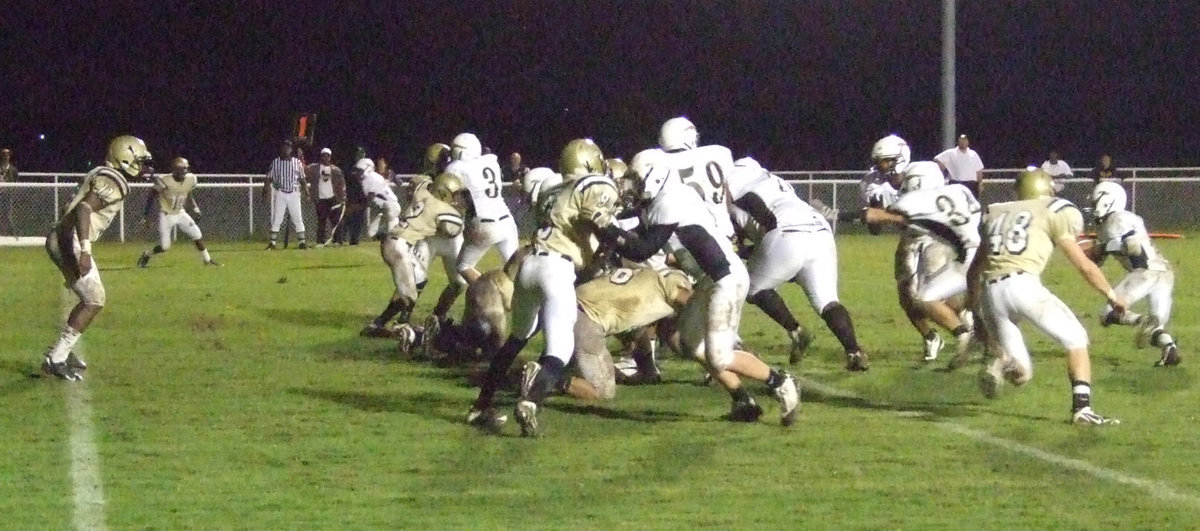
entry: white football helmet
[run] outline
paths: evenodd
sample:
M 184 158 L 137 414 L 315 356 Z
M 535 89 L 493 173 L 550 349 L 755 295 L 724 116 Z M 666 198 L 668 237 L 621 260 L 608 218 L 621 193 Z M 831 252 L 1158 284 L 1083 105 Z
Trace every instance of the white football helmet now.
M 756 160 L 750 157 L 744 157 L 734 161 L 734 169 L 726 178 L 727 185 L 731 192 L 735 192 L 740 191 L 743 186 L 750 183 L 763 175 L 767 171 Z
M 562 182 L 562 176 L 551 169 L 547 167 L 538 167 L 527 172 L 523 179 L 522 187 L 524 191 L 530 198 L 531 202 L 537 203 L 541 192 L 550 188 L 556 186 Z
M 640 152 L 634 156 L 629 165 L 629 170 L 625 177 L 633 180 L 635 188 L 639 190 L 639 198 L 648 201 L 654 199 L 666 186 L 673 172 L 663 166 L 654 171 L 658 161 L 662 156 L 664 151 L 657 149 L 648 149 Z
M 366 172 L 374 171 L 375 167 L 374 162 L 369 158 L 364 157 L 357 162 L 354 167 L 365 174 Z
M 696 127 L 690 120 L 685 117 L 678 117 L 667 120 L 662 126 L 660 132 L 659 143 L 662 149 L 668 151 L 673 151 L 687 149 L 695 149 L 698 145 L 699 136 Z
M 906 141 L 900 137 L 893 134 L 880 139 L 874 144 L 871 155 L 878 168 L 883 161 L 894 161 L 893 167 L 889 169 L 879 168 L 887 173 L 887 171 L 904 172 L 909 163 L 911 155 L 911 151 Z
M 451 156 L 453 160 L 471 160 L 476 159 L 482 156 L 482 145 L 477 136 L 471 133 L 461 133 L 454 138 L 451 145 Z
M 903 173 L 903 179 L 899 193 L 904 194 L 918 190 L 933 189 L 945 186 L 946 182 L 945 177 L 937 163 L 929 161 L 920 161 L 909 164 Z
M 1091 197 L 1093 208 L 1093 214 L 1096 219 L 1102 219 L 1114 212 L 1126 210 L 1127 201 L 1127 195 L 1123 187 L 1118 183 L 1106 181 L 1096 185 L 1092 192 Z

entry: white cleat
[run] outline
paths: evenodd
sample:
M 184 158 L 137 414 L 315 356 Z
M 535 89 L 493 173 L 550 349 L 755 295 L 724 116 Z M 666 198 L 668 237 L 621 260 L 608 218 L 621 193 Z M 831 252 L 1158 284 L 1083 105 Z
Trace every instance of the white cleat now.
M 537 417 L 538 405 L 531 401 L 525 400 L 521 400 L 516 404 L 515 415 L 521 428 L 521 433 L 523 437 L 540 437 L 540 428 Z
M 799 411 L 800 403 L 800 390 L 796 382 L 795 378 L 786 372 L 784 372 L 785 380 L 774 392 L 781 406 L 781 422 L 783 426 L 790 426 L 795 423 Z
M 999 390 L 1004 384 L 1005 379 L 1002 359 L 997 357 L 983 369 L 981 371 L 978 376 L 978 381 L 981 393 L 988 399 L 995 399 L 999 394 Z
M 1072 416 L 1072 423 L 1076 425 L 1092 425 L 1096 426 L 1103 425 L 1116 425 L 1120 424 L 1120 420 L 1113 418 L 1104 417 L 1094 412 L 1090 406 L 1088 406 L 1074 412 Z
M 940 352 L 944 345 L 944 342 L 938 334 L 935 334 L 934 339 L 925 339 L 924 356 L 923 361 L 933 361 L 937 359 Z
M 413 352 L 416 345 L 416 332 L 410 324 L 405 323 L 396 327 L 392 332 L 396 336 L 398 343 L 398 352 L 403 357 L 409 357 Z

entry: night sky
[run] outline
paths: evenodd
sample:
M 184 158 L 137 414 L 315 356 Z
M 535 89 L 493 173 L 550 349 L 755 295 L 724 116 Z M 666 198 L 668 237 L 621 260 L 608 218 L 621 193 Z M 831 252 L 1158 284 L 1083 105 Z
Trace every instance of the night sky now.
M 0 14 L 0 144 L 11 147 L 23 171 L 78 171 L 100 157 L 109 137 L 126 131 L 144 138 L 160 163 L 183 154 L 198 172 L 264 172 L 297 111 L 317 112 L 316 144 L 335 148 L 335 159 L 345 164 L 350 146 L 365 145 L 372 156 L 385 155 L 401 171 L 414 170 L 424 146 L 470 129 L 501 156 L 519 149 L 532 164 L 552 164 L 564 143 L 581 135 L 594 137 L 608 155 L 626 157 L 655 143 L 662 120 L 684 113 L 698 125 L 703 143 L 722 143 L 775 169 L 855 169 L 867 167 L 873 140 L 893 131 L 907 138 L 917 159 L 940 152 L 940 1 L 658 1 L 570 0 L 564 1 L 202 2 L 103 2 L 67 9 L 63 3 L 16 1 Z M 958 130 L 968 133 L 988 167 L 1014 167 L 1043 160 L 1053 146 L 1075 167 L 1088 167 L 1106 150 L 1123 166 L 1200 166 L 1200 2 L 1078 0 L 1029 2 L 960 0 L 958 10 Z

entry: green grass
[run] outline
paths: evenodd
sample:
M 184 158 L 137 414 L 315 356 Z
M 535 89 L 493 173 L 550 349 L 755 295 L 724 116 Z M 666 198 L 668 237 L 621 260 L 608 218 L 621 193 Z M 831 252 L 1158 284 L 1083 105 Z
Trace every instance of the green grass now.
M 921 344 L 895 302 L 890 266 L 895 237 L 839 236 L 842 295 L 874 364 L 867 374 L 845 373 L 839 348 L 795 285 L 782 290 L 794 309 L 818 334 L 809 358 L 793 372 L 857 396 L 825 396 L 806 390 L 801 420 L 789 430 L 779 427 L 776 403 L 760 385 L 750 385 L 769 412 L 757 425 L 731 424 L 718 419 L 729 407 L 724 392 L 697 385 L 701 370 L 689 360 L 667 360 L 665 385 L 620 388 L 615 402 L 594 405 L 553 398 L 541 418 L 548 435 L 539 440 L 484 435 L 462 423 L 473 396 L 466 369 L 442 369 L 396 357 L 390 341 L 358 338 L 357 330 L 384 306 L 392 288 L 375 246 L 266 253 L 259 244 L 213 244 L 213 255 L 227 267 L 204 268 L 191 247 L 182 243 L 142 271 L 131 267 L 144 246 L 107 244 L 96 247 L 110 303 L 84 337 L 91 403 L 105 496 L 104 515 L 109 528 L 270 528 L 275 529 L 450 528 L 760 528 L 790 526 L 809 528 L 1187 528 L 1200 521 L 1200 458 L 1193 453 L 1197 396 L 1192 380 L 1197 300 L 1188 287 L 1200 248 L 1194 239 L 1158 242 L 1177 267 L 1179 281 L 1172 328 L 1185 353 L 1185 365 L 1169 370 L 1151 368 L 1158 352 L 1133 350 L 1131 328 L 1100 329 L 1094 317 L 1102 301 L 1058 257 L 1045 276 L 1046 284 L 1076 310 L 1092 336 L 1096 410 L 1123 419 L 1122 426 L 1093 430 L 1067 425 L 1070 396 L 1062 353 L 1029 328 L 1036 378 L 1025 387 L 988 402 L 976 391 L 974 367 L 953 374 L 918 366 Z M 56 334 L 61 312 L 60 278 L 41 249 L 4 249 L 0 407 L 4 459 L 0 459 L 0 528 L 54 529 L 71 527 L 74 510 L 65 383 L 33 377 L 42 352 Z M 1179 499 L 1051 463 L 962 435 L 956 425 L 1157 484 L 1181 494 Z M 776 364 L 786 361 L 786 337 L 756 309 L 747 307 L 742 332 L 748 346 Z M 416 316 L 426 315 L 443 280 L 438 268 Z M 1105 268 L 1115 282 L 1120 273 L 1112 263 Z

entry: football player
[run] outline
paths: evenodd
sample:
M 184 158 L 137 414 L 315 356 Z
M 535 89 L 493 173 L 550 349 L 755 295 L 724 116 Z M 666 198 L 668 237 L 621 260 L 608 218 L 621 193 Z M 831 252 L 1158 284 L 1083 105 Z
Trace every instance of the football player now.
M 365 157 L 358 160 L 354 167 L 361 172 L 362 189 L 369 203 L 375 210 L 368 224 L 368 234 L 374 239 L 383 240 L 390 231 L 395 228 L 399 220 L 401 209 L 398 199 L 387 180 L 380 174 L 376 172 L 374 162 L 370 159 Z
M 1082 214 L 1071 202 L 1054 197 L 1052 178 L 1041 169 L 1031 168 L 1018 175 L 1016 182 L 1018 201 L 988 205 L 981 226 L 982 243 L 968 271 L 969 298 L 982 320 L 989 349 L 994 357 L 980 374 L 980 387 L 986 397 L 994 398 L 1005 380 L 1019 386 L 1032 379 L 1032 362 L 1018 324 L 1026 319 L 1067 350 L 1067 370 L 1072 392 L 1072 423 L 1099 426 L 1118 422 L 1095 413 L 1091 406 L 1091 370 L 1087 333 L 1069 307 L 1042 285 L 1040 277 L 1054 249 L 1058 248 L 1093 289 L 1102 294 L 1118 315 L 1126 309 L 1126 302 L 1115 293 L 1102 272 L 1087 256 L 1077 241 L 1083 226 Z
M 735 238 L 726 197 L 725 180 L 733 168 L 732 154 L 728 148 L 718 145 L 699 146 L 699 134 L 694 124 L 684 116 L 668 119 L 661 127 L 659 139 L 660 149 L 664 154 L 657 163 L 671 169 L 683 183 L 695 191 L 703 199 L 703 204 L 711 213 L 719 235 L 729 240 Z
M 508 367 L 535 332 L 540 324 L 545 338 L 545 352 L 538 360 L 525 364 L 522 377 L 521 394 L 515 413 L 524 436 L 536 436 L 541 432 L 537 417 L 540 402 L 560 385 L 574 349 L 573 331 L 576 318 L 575 284 L 578 272 L 590 269 L 598 246 L 596 233 L 612 224 L 617 206 L 618 195 L 614 182 L 605 174 L 604 159 L 601 149 L 588 138 L 570 141 L 560 156 L 560 169 L 564 182 L 553 194 L 541 199 L 542 223 L 533 239 L 531 252 L 520 260 L 514 281 L 512 331 L 502 348 L 493 356 L 478 397 L 468 414 L 467 422 L 492 429 L 504 419 L 492 411 L 492 401 Z
M 900 176 L 908 166 L 911 154 L 910 148 L 905 140 L 894 134 L 880 139 L 873 146 L 871 156 L 874 165 L 860 181 L 860 193 L 863 204 L 869 207 L 886 208 L 899 197 Z M 878 227 L 872 227 L 872 233 L 878 233 Z
M 954 301 L 958 308 L 952 307 L 947 300 L 966 292 L 966 268 L 973 258 L 979 244 L 980 205 L 966 187 L 959 184 L 946 184 L 945 177 L 936 163 L 928 161 L 910 163 L 902 174 L 901 195 L 886 209 L 870 207 L 864 211 L 864 220 L 871 225 L 890 224 L 908 228 L 902 237 L 905 254 L 898 284 L 902 286 L 904 303 L 946 328 L 958 339 L 953 369 L 966 363 L 973 334 L 968 311 L 960 314 L 962 299 Z M 924 362 L 936 360 L 943 342 L 935 329 L 917 327 L 925 342 Z
M 69 381 L 80 381 L 88 365 L 71 350 L 105 304 L 106 294 L 97 265 L 92 255 L 92 245 L 120 212 L 129 188 L 128 180 L 150 172 L 151 154 L 142 140 L 133 136 L 124 135 L 114 138 L 109 144 L 104 165 L 96 167 L 87 173 L 77 188 L 74 195 L 46 239 L 46 249 L 50 257 L 62 274 L 67 284 L 80 299 L 71 311 L 57 341 L 50 347 L 43 357 L 42 370 L 48 374 Z
M 1100 182 L 1094 189 L 1091 196 L 1094 216 L 1099 227 L 1094 244 L 1086 248 L 1093 260 L 1099 264 L 1109 255 L 1114 256 L 1128 274 L 1113 288 L 1118 297 L 1130 304 L 1148 298 L 1149 314 L 1141 315 L 1131 312 L 1118 312 L 1110 305 L 1106 305 L 1100 316 L 1102 326 L 1116 324 L 1140 326 L 1137 341 L 1139 348 L 1151 343 L 1162 351 L 1156 366 L 1173 366 L 1180 363 L 1181 359 L 1175 340 L 1165 330 L 1173 304 L 1174 273 L 1169 263 L 1153 244 L 1141 217 L 1126 210 L 1127 197 L 1124 188 L 1116 182 Z
M 147 218 L 157 198 L 158 211 L 158 229 L 161 243 L 143 253 L 137 263 L 138 267 L 145 268 L 153 255 L 165 252 L 172 246 L 172 230 L 177 229 L 193 240 L 194 245 L 199 252 L 205 265 L 219 266 L 220 264 L 212 259 L 203 242 L 201 230 L 186 210 L 186 206 L 189 201 L 193 210 L 198 217 L 201 211 L 194 199 L 190 194 L 197 184 L 197 176 L 189 171 L 189 162 L 181 156 L 171 161 L 172 172 L 168 178 L 153 177 L 153 191 L 147 202 Z
M 673 167 L 661 163 L 662 151 L 646 149 L 631 160 L 629 175 L 635 179 L 644 205 L 644 224 L 633 234 L 613 226 L 604 232 L 605 238 L 612 241 L 618 254 L 633 261 L 644 261 L 660 251 L 673 235 L 693 259 L 698 269 L 693 276 L 700 278 L 694 295 L 679 317 L 680 341 L 684 352 L 701 361 L 711 375 L 725 387 L 734 402 L 730 417 L 736 420 L 756 420 L 762 411 L 741 385 L 739 377 L 748 377 L 766 383 L 780 402 L 782 424 L 793 424 L 797 416 L 800 398 L 795 379 L 785 371 L 772 369 L 756 357 L 734 349 L 749 282 L 748 272 L 734 250 L 730 239 L 721 231 L 703 200 L 682 182 Z
M 390 269 L 395 286 L 395 291 L 385 310 L 360 332 L 365 336 L 386 336 L 386 325 L 398 315 L 401 322 L 408 322 L 418 294 L 418 286 L 424 286 L 426 274 L 420 259 L 414 255 L 414 249 L 421 240 L 436 235 L 451 238 L 461 233 L 464 225 L 459 208 L 463 202 L 460 194 L 465 188 L 455 175 L 444 173 L 436 178 L 427 188 L 416 191 L 412 200 L 403 211 L 403 217 L 381 242 L 381 256 Z
M 455 137 L 451 145 L 451 161 L 446 170 L 459 177 L 470 192 L 470 203 L 466 217 L 467 225 L 464 244 L 457 260 L 457 268 L 469 284 L 481 275 L 475 268 L 485 252 L 495 245 L 505 263 L 509 260 L 520 244 L 517 227 L 503 196 L 501 171 L 495 154 L 482 154 L 482 147 L 478 138 L 473 133 L 462 133 Z
M 869 367 L 867 357 L 859 347 L 851 317 L 838 298 L 837 252 L 831 227 L 826 219 L 796 195 L 791 185 L 764 169 L 753 159 L 747 157 L 737 161 L 728 181 L 730 200 L 758 225 L 760 235 L 749 260 L 749 282 L 747 300 L 762 310 L 785 329 L 792 343 L 791 363 L 798 363 L 811 340 L 810 336 L 799 324 L 776 289 L 785 282 L 796 281 L 802 286 L 814 309 L 827 324 L 842 345 L 846 356 L 846 369 L 853 371 L 866 371 Z
M 454 302 L 462 292 L 467 281 L 458 273 L 457 260 L 463 245 L 463 236 L 461 232 L 451 237 L 438 233 L 423 239 L 415 250 L 415 255 L 423 260 L 422 268 L 427 272 L 434 258 L 440 258 L 448 283 L 441 293 L 430 316 L 426 319 L 424 328 L 436 335 L 437 329 L 447 320 L 446 316 Z M 422 165 L 422 173 L 415 177 L 410 184 L 409 203 L 423 190 L 428 188 L 436 176 L 444 172 L 450 161 L 450 147 L 445 144 L 435 143 L 427 148 Z M 465 198 L 463 204 L 458 206 L 461 210 L 465 210 Z

